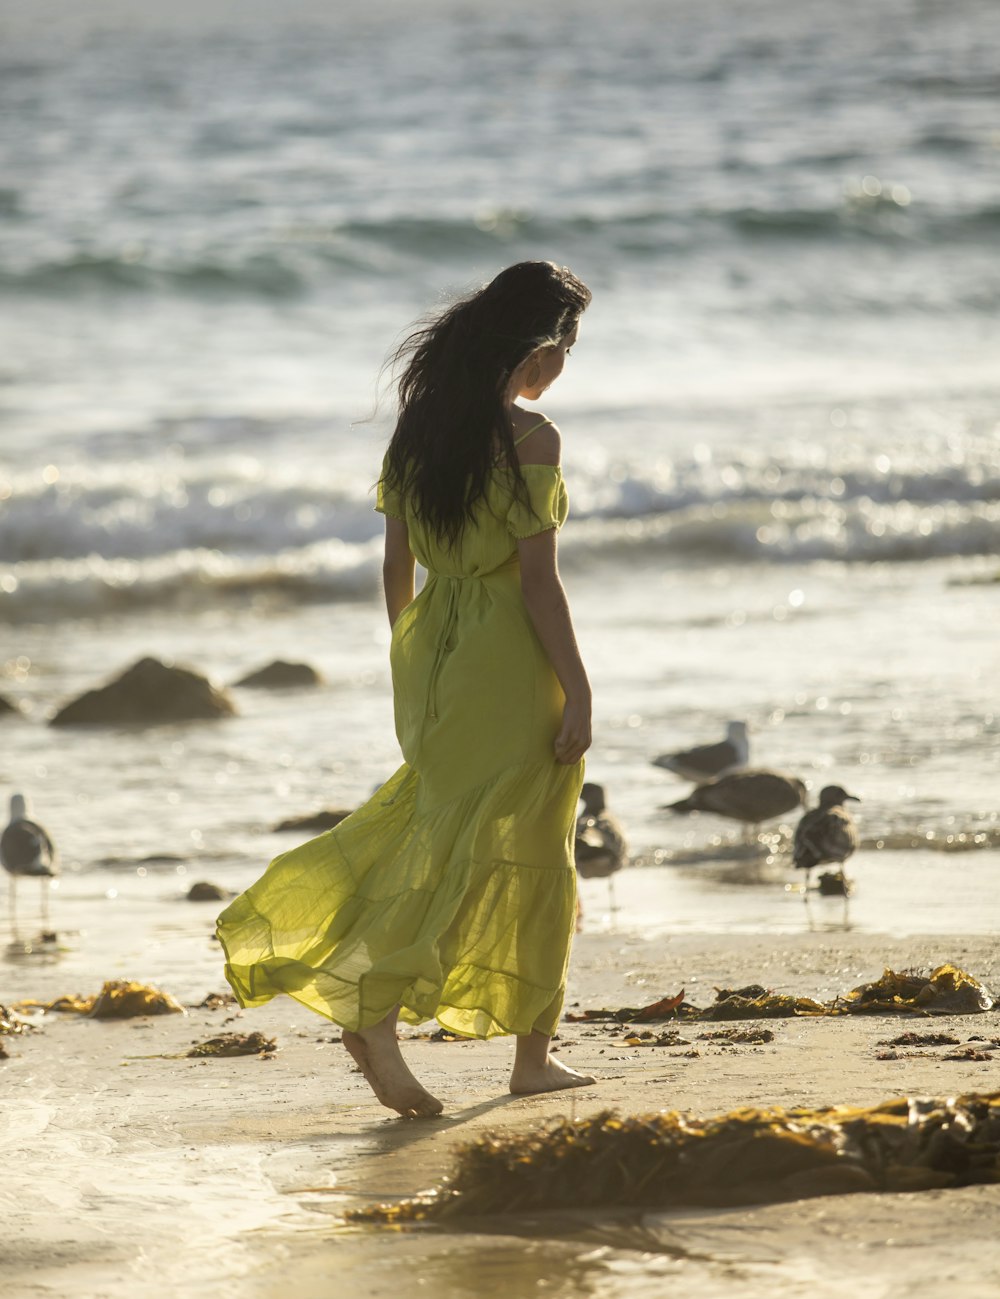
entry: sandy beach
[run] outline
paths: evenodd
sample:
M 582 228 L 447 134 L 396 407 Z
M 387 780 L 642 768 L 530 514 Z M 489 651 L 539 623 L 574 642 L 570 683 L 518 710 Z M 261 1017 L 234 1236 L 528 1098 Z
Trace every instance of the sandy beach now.
M 733 1047 L 700 1040 L 676 1049 L 628 1047 L 620 1025 L 565 1023 L 558 1043 L 563 1060 L 598 1075 L 597 1085 L 572 1093 L 514 1099 L 505 1092 L 510 1043 L 407 1041 L 405 1049 L 417 1074 L 447 1103 L 441 1120 L 405 1123 L 375 1103 L 339 1042 L 337 1029 L 285 1001 L 246 1014 L 227 1008 L 116 1022 L 48 1013 L 37 1033 L 7 1039 L 12 1057 L 4 1063 L 4 1283 L 9 1296 L 225 1296 L 440 1295 L 644 1296 L 676 1293 L 847 1296 L 863 1284 L 868 1296 L 920 1296 L 938 1291 L 943 1278 L 965 1297 L 995 1295 L 1000 1284 L 1000 1254 L 993 1231 L 1000 1187 L 909 1194 L 840 1196 L 761 1207 L 657 1213 L 562 1214 L 456 1232 L 363 1228 L 343 1223 L 344 1209 L 426 1189 L 447 1173 L 455 1147 L 489 1131 L 524 1130 L 559 1115 L 581 1117 L 609 1108 L 635 1113 L 677 1108 L 705 1116 L 748 1105 L 870 1104 L 905 1094 L 946 1095 L 997 1088 L 996 1061 L 945 1061 L 945 1049 L 880 1061 L 877 1043 L 909 1027 L 948 1031 L 960 1040 L 998 1035 L 997 1013 L 915 1021 L 885 1016 L 768 1021 L 776 1037 L 765 1047 Z M 772 989 L 826 999 L 879 975 L 883 966 L 928 968 L 951 959 L 994 987 L 1000 974 L 995 942 L 962 936 L 899 940 L 847 933 L 771 937 L 694 935 L 651 939 L 629 932 L 594 932 L 578 937 L 567 1009 L 644 1003 L 683 988 L 699 1005 L 712 1001 L 713 987 L 759 981 Z M 223 1030 L 261 1030 L 278 1041 L 274 1058 L 199 1059 L 171 1058 Z M 5 997 L 51 997 L 69 990 L 64 969 L 21 965 L 5 974 Z M 694 1040 L 705 1025 L 689 1025 L 682 1035 Z

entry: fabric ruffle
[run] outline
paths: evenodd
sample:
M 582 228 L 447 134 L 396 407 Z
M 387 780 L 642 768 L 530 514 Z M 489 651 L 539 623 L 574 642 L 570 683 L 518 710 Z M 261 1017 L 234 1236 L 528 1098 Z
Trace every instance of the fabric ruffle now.
M 568 514 L 568 498 L 560 467 L 548 465 L 523 465 L 522 472 L 527 488 L 528 499 L 526 503 L 514 498 L 506 516 L 507 531 L 516 539 L 522 540 L 553 528 L 561 528 Z
M 520 466 L 527 491 L 527 500 L 512 499 L 504 517 L 507 531 L 514 539 L 521 540 L 552 528 L 562 528 L 569 511 L 568 497 L 560 466 L 528 464 Z M 384 461 L 380 478 L 377 486 L 376 511 L 407 522 L 406 506 L 398 491 L 386 482 L 387 461 Z M 494 492 L 489 492 L 487 502 L 492 508 Z
M 538 1031 L 551 1035 L 558 1025 L 574 921 L 576 880 L 566 826 L 573 827 L 583 767 L 547 763 L 513 767 L 449 803 L 423 812 L 419 774 L 405 764 L 362 808 L 332 830 L 276 858 L 261 879 L 231 904 L 219 919 L 219 937 L 226 954 L 226 976 L 242 1006 L 257 1006 L 282 992 L 351 1031 L 373 1026 L 400 1003 L 402 1020 L 415 1024 L 433 1018 L 458 1035 L 481 1038 Z

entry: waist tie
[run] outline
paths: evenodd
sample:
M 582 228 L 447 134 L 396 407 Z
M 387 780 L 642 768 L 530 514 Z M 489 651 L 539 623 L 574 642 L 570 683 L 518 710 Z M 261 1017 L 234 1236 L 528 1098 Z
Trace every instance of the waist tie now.
M 459 598 L 463 583 L 473 581 L 482 582 L 494 576 L 506 573 L 519 567 L 519 559 L 516 550 L 508 559 L 489 572 L 480 574 L 450 574 L 434 573 L 432 580 L 436 583 L 447 583 L 447 593 L 441 629 L 429 678 L 425 711 L 425 718 L 430 721 L 437 721 L 437 684 L 458 619 Z
M 460 584 L 463 579 L 457 576 L 436 575 L 435 581 L 447 583 L 447 596 L 440 634 L 429 678 L 425 714 L 428 720 L 437 721 L 437 682 L 457 621 Z

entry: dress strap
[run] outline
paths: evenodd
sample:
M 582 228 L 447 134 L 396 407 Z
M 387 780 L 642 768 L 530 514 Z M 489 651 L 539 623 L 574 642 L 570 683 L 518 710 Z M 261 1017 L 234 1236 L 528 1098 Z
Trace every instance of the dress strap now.
M 518 445 L 534 432 L 545 425 L 552 422 L 546 418 L 530 428 L 524 433 L 514 440 L 514 446 Z

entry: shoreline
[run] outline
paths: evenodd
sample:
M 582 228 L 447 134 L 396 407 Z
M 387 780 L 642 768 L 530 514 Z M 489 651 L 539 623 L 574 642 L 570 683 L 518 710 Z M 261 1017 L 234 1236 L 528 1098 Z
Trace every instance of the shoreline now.
M 732 1210 L 578 1215 L 532 1226 L 496 1221 L 455 1232 L 347 1227 L 338 1218 L 345 1208 L 422 1191 L 447 1174 L 456 1147 L 491 1130 L 519 1131 L 557 1116 L 681 1109 L 706 1117 L 745 1105 L 866 1105 L 904 1094 L 949 1095 L 997 1090 L 996 1061 L 944 1060 L 941 1052 L 877 1060 L 878 1041 L 930 1021 L 883 1015 L 766 1021 L 776 1037 L 766 1046 L 628 1047 L 621 1025 L 563 1022 L 557 1047 L 565 1062 L 598 1074 L 596 1086 L 542 1096 L 512 1097 L 504 1091 L 513 1046 L 507 1040 L 436 1042 L 405 1032 L 404 1050 L 417 1076 L 447 1103 L 443 1119 L 406 1122 L 381 1109 L 338 1041 L 339 1029 L 285 1000 L 254 1011 L 193 1009 L 181 1015 L 109 1022 L 49 1013 L 39 1033 L 5 1039 L 7 1249 L 5 1279 L 12 1297 L 210 1295 L 257 1299 L 290 1293 L 312 1299 L 335 1293 L 409 1294 L 417 1271 L 446 1299 L 546 1286 L 560 1296 L 661 1294 L 668 1282 L 705 1291 L 739 1281 L 741 1294 L 797 1295 L 807 1278 L 816 1295 L 845 1296 L 872 1275 L 875 1295 L 919 1295 L 927 1277 L 956 1269 L 955 1239 L 963 1237 L 962 1296 L 995 1292 L 1000 1279 L 1000 1247 L 977 1226 L 1000 1206 L 1000 1186 L 904 1195 L 864 1194 Z M 1000 958 L 990 938 L 961 935 L 898 939 L 872 934 L 672 935 L 650 940 L 634 933 L 583 933 L 576 942 L 566 1008 L 640 1005 L 684 988 L 701 1005 L 714 987 L 759 982 L 776 990 L 826 999 L 895 967 L 928 969 L 950 959 L 997 991 Z M 164 1059 L 211 1035 L 256 1029 L 279 1040 L 275 1058 Z M 71 990 L 57 967 L 7 969 L 8 999 Z M 932 1025 L 961 1039 L 998 1036 L 1000 1015 L 933 1016 Z M 834 1246 L 843 1236 L 852 1244 L 842 1257 Z M 685 1038 L 711 1025 L 687 1024 Z

